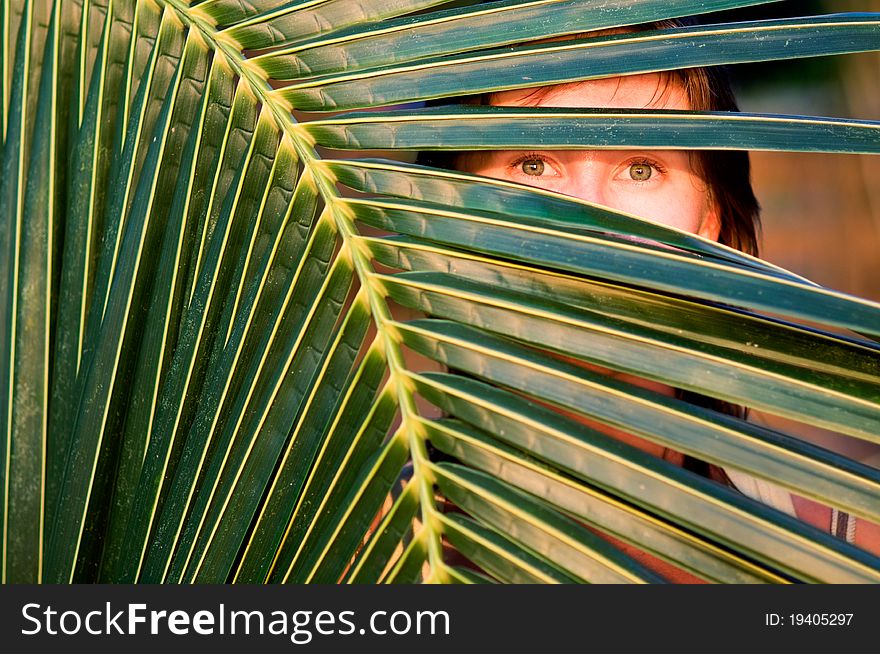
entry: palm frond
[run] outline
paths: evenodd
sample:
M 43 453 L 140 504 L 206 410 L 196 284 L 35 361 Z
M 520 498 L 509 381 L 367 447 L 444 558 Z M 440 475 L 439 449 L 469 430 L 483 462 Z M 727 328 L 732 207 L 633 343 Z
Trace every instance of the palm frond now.
M 765 3 L 754 0 L 677 1 L 509 0 L 444 9 L 440 0 L 203 0 L 27 0 L 3 5 L 3 164 L 0 179 L 0 308 L 2 573 L 4 581 L 461 583 L 510 582 L 661 582 L 665 580 L 597 531 L 713 583 L 878 582 L 880 558 L 748 497 L 606 435 L 614 428 L 880 523 L 880 472 L 787 434 L 591 371 L 596 365 L 876 443 L 880 425 L 880 305 L 811 283 L 786 270 L 703 238 L 559 194 L 459 172 L 361 156 L 364 151 L 651 147 L 880 154 L 880 123 L 819 117 L 669 111 L 518 109 L 466 105 L 402 107 L 309 119 L 309 115 L 652 71 L 880 50 L 880 15 L 864 13 L 672 28 L 565 40 L 545 39 Z

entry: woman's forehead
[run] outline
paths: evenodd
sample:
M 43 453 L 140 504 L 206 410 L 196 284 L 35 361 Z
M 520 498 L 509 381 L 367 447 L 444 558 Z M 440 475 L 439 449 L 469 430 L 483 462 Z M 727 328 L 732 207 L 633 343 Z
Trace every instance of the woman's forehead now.
M 489 96 L 489 104 L 497 106 L 530 106 L 596 108 L 625 108 L 690 109 L 690 103 L 683 85 L 673 76 L 661 73 L 650 73 L 637 75 L 616 77 L 550 86 L 519 89 L 494 93 Z

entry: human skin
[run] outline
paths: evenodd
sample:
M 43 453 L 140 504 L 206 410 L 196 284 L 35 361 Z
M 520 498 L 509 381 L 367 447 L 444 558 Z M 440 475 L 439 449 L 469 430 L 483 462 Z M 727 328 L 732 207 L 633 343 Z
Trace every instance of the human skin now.
M 522 183 L 566 194 L 632 214 L 717 241 L 719 230 L 718 211 L 711 199 L 706 184 L 694 169 L 688 152 L 680 150 L 586 150 L 522 151 L 508 150 L 473 153 L 463 156 L 463 165 L 469 171 L 490 177 Z M 536 89 L 522 89 L 491 94 L 492 105 L 588 108 L 641 108 L 690 109 L 690 102 L 679 84 L 668 84 L 658 73 L 589 81 L 553 88 L 539 98 L 530 97 Z
M 523 151 L 508 150 L 466 153 L 459 158 L 458 168 L 488 177 L 525 184 L 565 194 L 631 214 L 716 241 L 720 232 L 719 211 L 706 184 L 695 167 L 695 157 L 683 150 L 546 150 Z M 495 93 L 490 96 L 491 105 L 619 109 L 623 108 L 692 109 L 684 88 L 657 73 L 586 81 L 542 90 L 530 88 Z M 628 433 L 585 419 L 579 419 L 589 426 L 649 453 L 679 465 L 684 461 L 682 454 Z M 829 529 L 831 508 L 808 499 L 791 494 L 797 517 L 823 530 Z M 693 582 L 697 578 L 611 538 L 622 549 L 672 581 Z M 880 555 L 880 526 L 859 518 L 855 545 Z M 578 363 L 585 367 L 669 396 L 675 391 L 667 385 L 588 364 Z

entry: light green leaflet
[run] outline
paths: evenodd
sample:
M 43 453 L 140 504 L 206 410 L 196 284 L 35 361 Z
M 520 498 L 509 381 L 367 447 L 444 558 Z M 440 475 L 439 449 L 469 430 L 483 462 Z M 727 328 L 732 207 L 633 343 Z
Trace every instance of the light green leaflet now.
M 697 12 L 706 12 L 758 4 L 755 0 L 626 0 L 611 4 L 603 0 L 505 0 L 406 17 L 397 20 L 363 24 L 335 31 L 327 37 L 316 36 L 294 46 L 280 51 L 275 50 L 256 59 L 256 63 L 276 66 L 282 63 L 303 77 L 339 71 L 350 71 L 435 56 L 499 46 L 512 43 L 678 17 Z M 241 47 L 258 50 L 286 44 L 277 37 L 284 33 L 286 40 L 303 41 L 292 23 L 306 23 L 294 11 L 282 9 L 274 14 L 263 14 L 227 30 L 226 34 Z M 281 33 L 276 27 L 282 20 L 292 28 Z M 394 3 L 385 3 L 384 9 L 392 8 Z
M 404 64 L 393 63 L 360 71 L 331 74 L 292 83 L 273 93 L 294 107 L 309 111 L 326 111 L 380 106 L 433 98 L 478 94 L 485 88 L 504 90 L 629 74 L 643 73 L 698 66 L 740 63 L 875 50 L 880 46 L 880 17 L 876 14 L 845 14 L 832 16 L 707 26 L 666 31 L 621 34 L 539 45 L 531 44 L 481 53 L 429 58 Z M 277 79 L 289 79 L 298 72 L 295 68 L 271 56 L 252 64 L 263 73 Z

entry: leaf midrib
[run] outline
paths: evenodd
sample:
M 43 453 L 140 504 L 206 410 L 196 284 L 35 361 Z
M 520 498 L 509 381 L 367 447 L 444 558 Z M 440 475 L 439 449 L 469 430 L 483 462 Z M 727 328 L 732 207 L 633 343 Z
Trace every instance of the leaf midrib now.
M 336 201 L 339 197 L 334 181 L 318 163 L 321 159 L 298 126 L 290 111 L 291 107 L 272 93 L 272 88 L 267 79 L 245 64 L 246 59 L 233 45 L 218 37 L 217 29 L 181 0 L 157 0 L 163 5 L 173 10 L 189 29 L 195 29 L 215 52 L 223 56 L 234 72 L 270 113 L 275 124 L 292 144 L 305 169 L 311 172 L 338 232 L 342 238 L 342 248 L 350 251 L 356 274 L 368 297 L 370 313 L 383 340 L 391 382 L 396 386 L 403 423 L 406 427 L 410 452 L 413 462 L 412 482 L 419 485 L 422 524 L 427 531 L 429 560 L 432 571 L 443 575 L 441 531 L 431 528 L 440 524 L 432 517 L 439 512 L 435 503 L 430 462 L 425 441 L 415 430 L 418 414 L 413 393 L 408 385 L 402 349 L 387 326 L 394 322 L 381 287 L 371 282 L 372 270 L 368 257 L 361 249 L 353 246 L 353 239 L 358 235 L 353 223 Z

